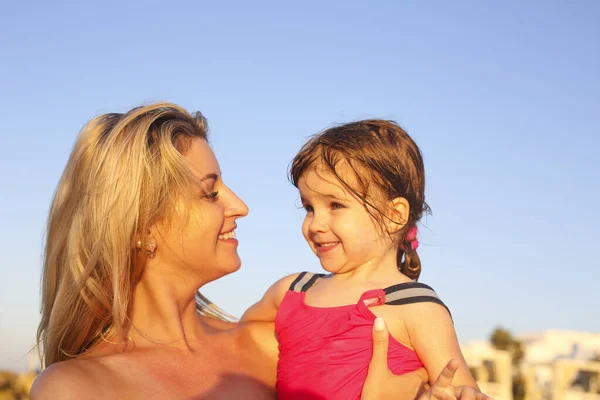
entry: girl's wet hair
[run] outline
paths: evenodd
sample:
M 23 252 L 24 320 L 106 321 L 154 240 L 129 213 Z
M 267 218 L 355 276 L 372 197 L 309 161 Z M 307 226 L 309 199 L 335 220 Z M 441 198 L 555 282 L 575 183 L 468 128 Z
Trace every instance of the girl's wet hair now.
M 375 218 L 384 232 L 386 223 L 391 222 L 391 200 L 400 197 L 405 198 L 410 206 L 409 216 L 399 233 L 397 263 L 399 270 L 410 278 L 416 280 L 420 276 L 421 266 L 419 256 L 407 238 L 408 232 L 421 218 L 424 213 L 430 213 L 430 209 L 425 200 L 425 175 L 423 159 L 419 148 L 409 135 L 394 121 L 375 119 L 354 122 L 332 127 L 312 137 L 301 149 L 292 161 L 289 173 L 289 180 L 297 187 L 300 179 L 309 169 L 321 164 L 335 176 L 348 190 L 362 200 L 366 210 Z M 354 173 L 357 185 L 349 185 L 340 172 L 341 164 L 348 166 Z

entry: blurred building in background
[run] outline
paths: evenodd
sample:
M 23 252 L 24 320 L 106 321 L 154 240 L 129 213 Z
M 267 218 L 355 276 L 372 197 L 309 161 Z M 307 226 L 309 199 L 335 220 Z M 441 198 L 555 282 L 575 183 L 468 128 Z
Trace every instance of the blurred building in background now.
M 571 331 L 548 330 L 540 333 L 522 335 L 516 338 L 523 355 L 517 357 L 509 350 L 497 350 L 491 342 L 477 341 L 466 343 L 461 348 L 471 371 L 483 392 L 498 400 L 600 400 L 600 334 Z
M 530 398 L 576 400 L 580 399 L 593 400 L 600 400 L 600 387 L 599 383 L 600 365 L 600 334 L 571 331 L 548 330 L 540 333 L 520 336 L 526 350 L 522 366 L 523 373 L 530 386 L 535 397 Z
M 510 351 L 494 349 L 489 342 L 481 341 L 475 341 L 462 346 L 463 355 L 467 361 L 470 370 L 477 382 L 481 390 L 489 396 L 496 400 L 512 400 L 513 371 Z

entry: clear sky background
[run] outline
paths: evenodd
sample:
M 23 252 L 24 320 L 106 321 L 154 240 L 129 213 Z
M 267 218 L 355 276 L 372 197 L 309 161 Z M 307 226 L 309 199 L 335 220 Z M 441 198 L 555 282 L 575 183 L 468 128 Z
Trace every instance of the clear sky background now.
M 144 102 L 167 100 L 204 113 L 211 127 L 211 140 L 227 182 L 250 207 L 250 215 L 239 222 L 238 237 L 243 266 L 238 272 L 206 287 L 203 292 L 218 304 L 238 317 L 276 279 L 288 273 L 321 268 L 299 232 L 303 212 L 297 209 L 299 195 L 285 177 L 288 164 L 307 137 L 334 123 L 371 117 L 395 118 L 413 137 L 423 150 L 427 174 L 427 200 L 434 212 L 421 225 L 422 282 L 432 285 L 451 308 L 460 340 L 485 339 L 499 323 L 518 335 L 550 328 L 600 332 L 600 264 L 598 260 L 600 187 L 600 2 L 594 1 L 472 1 L 364 1 L 242 2 L 156 1 L 132 2 L 5 2 L 0 15 L 0 260 L 0 368 L 25 369 L 38 321 L 41 250 L 47 213 L 53 192 L 80 127 L 101 112 L 123 112 Z

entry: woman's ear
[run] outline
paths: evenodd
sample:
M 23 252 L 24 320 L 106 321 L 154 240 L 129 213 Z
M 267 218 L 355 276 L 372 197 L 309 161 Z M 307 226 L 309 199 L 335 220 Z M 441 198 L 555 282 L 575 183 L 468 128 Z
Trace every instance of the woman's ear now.
M 405 198 L 401 197 L 397 197 L 390 201 L 390 206 L 391 214 L 388 220 L 388 232 L 393 235 L 402 229 L 406 224 L 408 220 L 410 213 L 410 206 L 408 202 Z
M 135 245 L 137 249 L 144 252 L 148 258 L 152 259 L 156 254 L 157 245 L 156 240 L 154 235 L 150 229 L 148 229 L 146 236 L 138 235 Z

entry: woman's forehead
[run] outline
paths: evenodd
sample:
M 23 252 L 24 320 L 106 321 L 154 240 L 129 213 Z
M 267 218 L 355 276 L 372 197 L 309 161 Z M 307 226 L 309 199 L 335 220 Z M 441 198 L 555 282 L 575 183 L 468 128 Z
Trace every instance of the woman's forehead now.
M 188 162 L 193 171 L 200 179 L 204 179 L 208 175 L 220 175 L 220 168 L 216 157 L 211 147 L 204 139 L 198 138 L 193 138 L 191 144 L 183 156 Z

